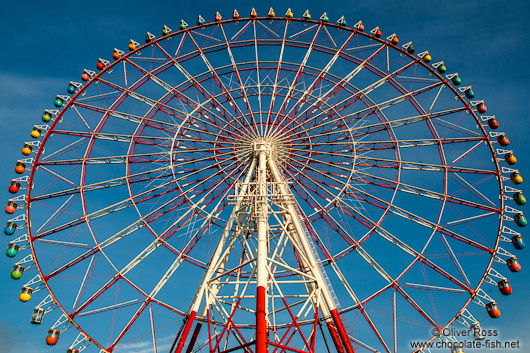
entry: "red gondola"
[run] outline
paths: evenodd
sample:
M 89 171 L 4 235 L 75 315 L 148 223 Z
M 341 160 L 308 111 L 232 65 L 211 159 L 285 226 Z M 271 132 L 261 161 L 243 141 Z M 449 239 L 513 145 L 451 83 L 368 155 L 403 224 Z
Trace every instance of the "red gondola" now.
M 496 302 L 494 300 L 493 302 L 487 303 L 486 306 L 485 306 L 489 316 L 492 318 L 496 318 L 500 317 L 501 313 Z
M 515 257 L 514 257 L 507 259 L 507 261 L 506 262 L 511 272 L 518 272 L 521 270 L 521 266 L 517 258 Z
M 510 295 L 512 292 L 512 288 L 508 280 L 506 279 L 504 279 L 500 281 L 499 280 L 498 285 L 499 289 L 502 295 Z
M 54 329 L 50 329 L 48 332 L 46 339 L 46 344 L 52 346 L 57 344 L 59 338 L 60 332 L 59 330 Z

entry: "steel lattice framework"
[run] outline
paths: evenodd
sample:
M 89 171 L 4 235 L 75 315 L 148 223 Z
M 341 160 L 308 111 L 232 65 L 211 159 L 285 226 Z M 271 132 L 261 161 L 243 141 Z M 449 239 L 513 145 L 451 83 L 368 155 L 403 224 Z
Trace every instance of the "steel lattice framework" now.
M 81 331 L 70 347 L 81 351 L 91 344 L 104 352 L 130 352 L 150 344 L 154 352 L 396 352 L 403 338 L 454 339 L 430 334 L 432 327 L 441 330 L 457 323 L 471 327 L 488 314 L 480 307 L 495 301 L 480 286 L 506 278 L 491 265 L 516 258 L 499 245 L 521 235 L 507 222 L 520 212 L 509 205 L 515 188 L 502 185 L 516 170 L 505 164 L 502 134 L 492 130 L 483 100 L 470 100 L 471 86 L 459 87 L 459 74 L 446 74 L 443 62 L 432 63 L 428 51 L 415 55 L 411 42 L 399 47 L 396 34 L 382 39 L 378 28 L 366 33 L 361 22 L 348 29 L 343 18 L 335 25 L 324 20 L 252 16 L 216 22 L 172 31 L 166 26 L 160 39 L 149 33 L 143 46 L 131 40 L 128 53 L 115 49 L 112 62 L 100 58 L 97 71 L 84 70 L 82 83 L 72 82 L 72 95 L 57 95 L 56 108 L 44 112 L 49 124 L 36 126 L 44 138 L 27 143 L 31 152 L 22 161 L 28 174 L 15 179 L 26 193 L 11 199 L 26 211 L 13 217 L 7 226 L 27 233 L 10 242 L 32 252 L 16 264 L 37 270 L 24 287 L 48 292 L 37 308 L 61 312 L 52 329 L 62 333 L 72 326 Z

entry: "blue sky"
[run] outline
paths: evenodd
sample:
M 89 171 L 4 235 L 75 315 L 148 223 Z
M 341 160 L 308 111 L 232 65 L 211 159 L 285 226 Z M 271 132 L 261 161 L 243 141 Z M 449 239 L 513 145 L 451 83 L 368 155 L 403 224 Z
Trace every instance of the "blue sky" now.
M 3 198 L 8 199 L 7 185 L 14 175 L 13 168 L 16 159 L 20 158 L 20 149 L 33 125 L 39 123 L 42 110 L 49 107 L 57 93 L 63 94 L 68 81 L 78 81 L 83 68 L 93 69 L 99 57 L 109 59 L 114 47 L 124 49 L 131 37 L 141 42 L 147 30 L 157 34 L 164 24 L 176 29 L 181 18 L 192 24 L 199 13 L 209 21 L 218 10 L 227 18 L 235 7 L 244 15 L 254 5 L 260 14 L 265 13 L 271 5 L 279 14 L 287 9 L 284 1 L 255 2 L 231 1 L 215 2 L 159 1 L 155 3 L 142 1 L 112 2 L 108 1 L 78 2 L 44 2 L 31 0 L 20 4 L 5 1 L 0 6 L 0 29 L 3 36 L 3 45 L 0 57 L 0 125 L 2 133 L 0 163 L 3 172 L 0 176 L 0 185 L 4 185 Z M 470 1 L 312 1 L 294 1 L 288 4 L 299 18 L 307 7 L 315 17 L 326 11 L 333 22 L 344 14 L 350 26 L 359 20 L 363 21 L 367 29 L 380 26 L 385 34 L 396 32 L 403 43 L 412 39 L 418 51 L 429 50 L 434 60 L 441 59 L 453 70 L 457 71 L 464 80 L 472 84 L 478 98 L 485 100 L 489 110 L 500 122 L 502 131 L 506 131 L 519 161 L 517 167 L 530 183 L 530 161 L 527 141 L 530 128 L 527 105 L 530 94 L 530 65 L 528 65 L 530 29 L 526 15 L 530 10 L 530 2 Z M 0 340 L 2 353 L 16 353 L 28 350 L 36 353 L 62 351 L 45 345 L 44 336 L 48 325 L 37 327 L 30 325 L 29 320 L 34 303 L 23 304 L 18 301 L 18 293 L 21 283 L 9 279 L 9 272 L 13 261 L 2 255 L 0 259 L 0 299 Z M 529 325 L 530 310 L 527 304 L 530 284 L 526 279 L 530 258 L 527 251 L 518 251 L 518 255 L 523 267 L 522 271 L 509 277 L 515 292 L 510 297 L 502 298 L 495 292 L 502 307 L 503 317 L 484 326 L 500 329 L 502 339 L 519 339 L 528 347 L 530 343 L 526 330 Z M 4 248 L 8 244 L 5 238 L 0 247 Z

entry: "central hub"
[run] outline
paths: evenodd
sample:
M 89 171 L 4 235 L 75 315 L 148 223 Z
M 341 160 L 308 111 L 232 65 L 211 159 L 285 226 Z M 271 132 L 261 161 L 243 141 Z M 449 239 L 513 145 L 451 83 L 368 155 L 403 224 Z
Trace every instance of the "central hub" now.
M 264 151 L 267 155 L 271 155 L 272 147 L 272 145 L 270 141 L 266 140 L 258 140 L 252 142 L 252 150 L 254 154 L 255 155 L 262 151 Z
M 268 157 L 272 158 L 277 163 L 281 163 L 285 160 L 286 156 L 286 150 L 283 143 L 275 139 L 260 138 L 250 141 L 252 153 L 256 156 L 260 151 L 264 151 Z

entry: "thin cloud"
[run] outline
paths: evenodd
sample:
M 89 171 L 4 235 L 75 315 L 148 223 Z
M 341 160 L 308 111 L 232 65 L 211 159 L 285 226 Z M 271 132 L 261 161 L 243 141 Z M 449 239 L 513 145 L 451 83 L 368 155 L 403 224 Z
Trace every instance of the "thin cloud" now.
M 42 109 L 51 108 L 56 94 L 66 94 L 66 86 L 69 81 L 65 78 L 47 77 L 32 77 L 24 75 L 0 71 L 0 102 L 2 106 L 0 113 L 0 127 L 8 126 L 12 126 L 13 121 L 17 121 L 17 123 L 23 123 L 26 121 L 38 121 L 39 117 L 32 115 L 38 107 L 39 102 L 49 102 L 48 106 L 43 106 Z M 49 92 L 56 87 L 60 87 L 64 86 L 63 91 Z M 26 100 L 31 99 L 31 101 Z
M 143 341 L 117 346 L 117 352 L 121 351 L 129 353 L 150 353 L 154 352 L 154 349 L 152 340 Z M 174 335 L 168 335 L 168 336 L 157 338 L 157 348 L 158 352 L 165 352 L 170 349 L 172 344 L 175 337 Z

